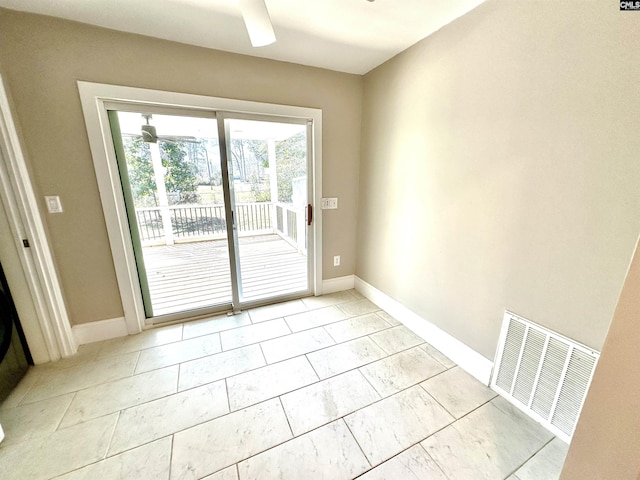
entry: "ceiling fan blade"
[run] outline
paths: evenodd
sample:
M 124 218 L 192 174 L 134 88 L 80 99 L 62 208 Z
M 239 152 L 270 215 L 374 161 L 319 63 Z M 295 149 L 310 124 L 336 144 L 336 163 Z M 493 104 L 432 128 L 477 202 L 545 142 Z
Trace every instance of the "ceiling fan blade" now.
M 199 143 L 201 142 L 195 138 L 197 137 L 189 136 L 178 136 L 164 135 L 160 135 L 156 137 L 160 141 L 166 141 L 174 143 L 182 142 L 193 143 Z
M 264 0 L 239 0 L 242 15 L 253 47 L 259 47 L 268 45 L 274 43 L 276 39 L 268 11 Z

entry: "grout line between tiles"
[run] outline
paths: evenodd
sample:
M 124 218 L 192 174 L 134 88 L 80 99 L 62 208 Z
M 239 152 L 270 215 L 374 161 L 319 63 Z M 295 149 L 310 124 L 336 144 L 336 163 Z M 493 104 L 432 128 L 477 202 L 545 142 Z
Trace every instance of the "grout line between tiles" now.
M 375 337 L 374 339 L 371 335 L 373 334 L 370 334 L 368 335 L 375 345 L 388 355 L 388 356 L 391 355 L 386 349 L 377 342 L 376 343 Z M 393 328 L 392 326 L 391 328 Z M 385 330 L 387 330 L 386 328 Z
M 314 382 L 314 384 L 317 383 L 323 380 L 324 379 L 321 379 L 313 365 L 307 355 L 309 354 L 304 354 L 299 356 L 304 357 L 307 362 L 310 366 L 317 378 L 317 382 Z M 312 385 L 314 385 L 313 384 L 309 384 Z M 293 357 L 296 358 L 298 357 Z M 286 392 L 289 393 L 291 392 Z
M 266 356 L 264 353 L 263 346 L 262 348 L 262 343 L 258 343 L 258 345 L 260 349 L 262 356 L 265 362 L 265 366 L 268 366 L 269 364 L 267 361 Z M 258 367 L 260 368 L 264 368 L 264 366 L 262 367 Z M 276 362 L 274 364 L 278 363 L 280 362 Z M 242 372 L 245 373 L 247 372 Z
M 374 470 L 382 465 L 391 461 L 417 445 L 420 445 L 420 442 L 418 442 L 413 444 L 399 452 L 379 463 L 374 465 L 369 462 L 372 467 L 354 478 L 354 480 L 360 478 L 366 474 Z M 424 451 L 424 447 L 423 448 Z
M 181 327 L 180 332 L 180 341 L 184 341 L 184 322 L 182 322 L 181 324 L 180 322 Z
M 291 439 L 297 438 L 294 432 L 293 431 L 290 421 L 283 404 L 282 402 L 281 395 L 277 397 L 282 410 L 286 420 L 292 436 Z
M 27 405 L 23 403 L 24 400 L 28 395 L 34 387 L 40 380 L 42 376 L 42 373 L 37 373 L 38 377 L 36 379 L 29 387 L 24 394 L 16 404 L 14 408 L 20 406 Z
M 138 351 L 138 353 L 135 364 L 133 369 L 133 373 L 132 376 L 134 376 L 136 375 L 136 371 L 138 367 L 140 361 L 141 355 L 141 351 Z
M 254 341 L 227 349 L 223 349 L 220 353 L 234 350 L 248 346 L 286 337 L 292 335 L 294 335 L 299 332 L 294 333 L 290 331 L 287 333 Z M 288 326 L 282 317 L 280 317 L 275 319 L 262 322 L 255 324 L 238 327 L 236 328 L 245 328 L 250 327 L 256 325 L 261 325 L 270 322 L 278 320 L 283 320 L 286 327 L 290 330 Z
M 53 430 L 58 432 L 63 421 L 70 409 L 70 408 L 74 401 L 78 393 L 78 391 L 74 391 L 73 394 L 72 398 L 56 426 L 57 427 Z
M 109 441 L 105 450 L 105 454 L 102 458 L 103 460 L 107 458 L 109 458 L 109 451 L 114 438 L 116 429 L 120 419 L 122 411 L 118 411 L 120 412 L 117 412 L 117 417 L 115 422 L 114 423 L 112 431 L 110 436 Z
M 322 328 L 329 337 L 334 343 L 335 346 L 341 342 L 336 341 L 336 339 L 332 336 L 330 332 L 326 327 L 326 325 L 323 325 L 319 328 Z
M 514 470 L 508 475 L 504 478 L 508 478 L 512 475 L 516 475 L 518 470 L 531 460 L 537 455 L 548 445 L 556 438 L 555 434 L 550 440 L 546 442 L 528 458 L 522 463 Z
M 364 374 L 361 369 L 363 367 L 360 367 L 356 369 L 365 380 L 371 387 L 374 391 L 380 398 L 381 399 L 387 398 L 395 394 L 389 395 L 386 397 L 381 394 L 371 382 L 369 378 L 365 375 Z M 384 357 L 387 358 L 389 357 Z
M 290 327 L 286 320 L 284 316 L 277 318 L 282 320 L 289 331 L 289 334 L 291 334 L 295 333 Z
M 228 387 L 227 378 L 230 378 L 228 377 L 226 378 L 224 378 L 225 394 L 227 402 L 227 412 L 230 413 L 232 412 L 230 405 L 229 389 Z
M 434 463 L 441 472 L 446 479 L 450 479 L 450 478 L 446 473 L 442 467 L 435 458 L 434 459 L 422 444 L 420 441 L 418 444 L 419 446 L 424 452 Z
M 421 384 L 425 382 L 424 381 L 417 384 L 433 401 L 443 409 L 454 419 L 452 423 L 453 423 L 459 419 L 451 412 L 439 401 Z M 480 407 L 475 407 L 472 411 L 478 408 Z M 464 416 L 459 418 L 462 418 L 467 415 L 465 414 Z M 429 377 L 432 378 L 434 377 Z
M 373 466 L 371 461 L 366 454 L 360 443 L 355 435 L 351 430 L 348 424 L 345 419 L 346 414 L 337 421 L 341 420 L 351 435 L 356 444 L 362 453 L 370 468 L 365 471 L 369 471 Z
M 183 359 L 182 361 L 177 361 L 164 365 L 158 365 L 148 369 L 137 372 L 134 371 L 134 376 L 140 375 L 151 372 L 174 366 L 191 361 L 201 359 L 210 356 L 225 352 L 222 350 L 222 346 L 220 338 L 218 338 L 218 344 L 221 350 L 210 353 L 206 353 L 202 352 L 196 354 L 201 356 L 196 356 L 192 358 Z M 163 345 L 156 347 L 152 348 L 157 349 L 163 348 L 167 346 L 171 346 L 171 344 L 167 345 Z M 181 342 L 189 342 L 193 339 L 188 339 Z M 217 333 L 215 334 L 211 334 L 206 336 L 214 336 L 218 335 Z M 201 339 L 205 337 L 195 337 L 194 339 Z M 138 363 L 135 368 L 138 369 Z M 146 351 L 152 350 L 151 348 Z M 140 356 L 142 356 L 142 351 Z
M 175 435 L 171 433 L 171 446 L 170 451 L 168 471 L 169 477 L 170 479 L 171 473 L 171 469 L 173 461 L 174 449 Z

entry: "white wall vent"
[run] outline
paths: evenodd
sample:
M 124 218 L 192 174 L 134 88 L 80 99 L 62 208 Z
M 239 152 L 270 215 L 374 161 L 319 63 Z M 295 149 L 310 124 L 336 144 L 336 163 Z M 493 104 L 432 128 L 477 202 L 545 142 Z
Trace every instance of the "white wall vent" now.
M 516 406 L 548 428 L 555 434 L 566 442 L 570 441 L 599 357 L 599 353 L 558 334 L 507 311 L 505 314 L 491 382 L 491 387 Z

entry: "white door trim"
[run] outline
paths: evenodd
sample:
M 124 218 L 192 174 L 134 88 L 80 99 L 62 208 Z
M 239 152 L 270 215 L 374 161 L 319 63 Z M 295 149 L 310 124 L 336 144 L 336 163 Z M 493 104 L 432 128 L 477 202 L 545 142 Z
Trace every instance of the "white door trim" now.
M 322 183 L 322 111 L 318 109 L 263 103 L 222 98 L 78 81 L 78 87 L 81 101 L 109 237 L 128 333 L 133 334 L 141 331 L 145 325 L 144 311 L 126 213 L 105 103 L 116 101 L 151 105 L 252 114 L 263 114 L 276 116 L 308 118 L 313 119 L 313 135 L 314 205 L 319 206 L 321 202 Z M 314 213 L 315 272 L 313 290 L 316 295 L 322 294 L 322 263 L 321 259 L 322 245 L 322 218 L 321 211 L 318 207 Z
M 43 221 L 40 212 L 16 126 L 13 120 L 10 102 L 3 78 L 0 75 L 0 186 L 0 194 L 22 268 L 47 352 L 37 351 L 42 342 L 26 335 L 33 358 L 55 360 L 73 355 L 77 351 L 65 303 Z M 22 243 L 23 239 L 29 240 L 30 248 L 24 248 Z M 25 327 L 25 335 L 29 329 Z

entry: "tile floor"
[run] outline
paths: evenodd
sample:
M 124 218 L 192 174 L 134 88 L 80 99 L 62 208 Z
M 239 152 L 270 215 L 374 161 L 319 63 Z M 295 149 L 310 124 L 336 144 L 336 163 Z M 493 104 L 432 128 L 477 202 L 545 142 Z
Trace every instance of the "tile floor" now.
M 558 479 L 567 446 L 459 368 L 454 363 L 354 290 L 254 309 L 232 317 L 225 316 L 155 329 L 134 336 L 83 346 L 75 357 L 33 368 L 0 408 L 0 420 L 7 437 L 0 447 L 0 479 L 206 479 L 210 480 L 297 479 L 340 479 L 533 480 Z

